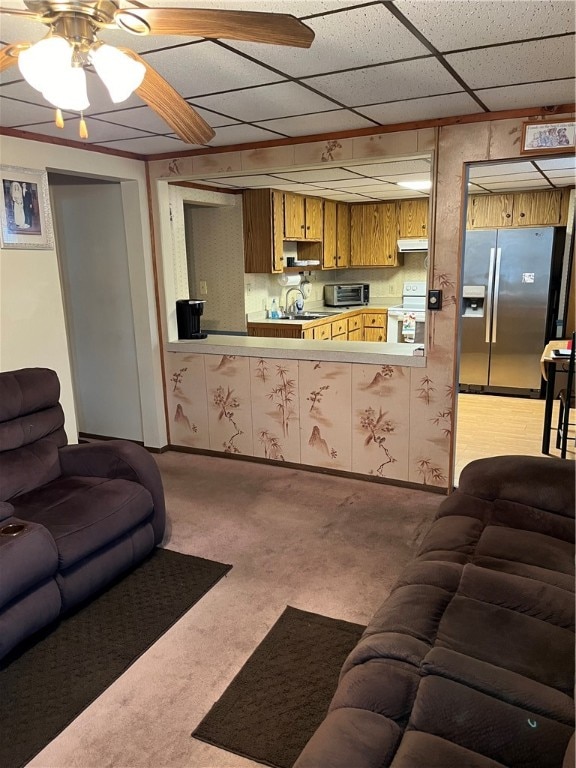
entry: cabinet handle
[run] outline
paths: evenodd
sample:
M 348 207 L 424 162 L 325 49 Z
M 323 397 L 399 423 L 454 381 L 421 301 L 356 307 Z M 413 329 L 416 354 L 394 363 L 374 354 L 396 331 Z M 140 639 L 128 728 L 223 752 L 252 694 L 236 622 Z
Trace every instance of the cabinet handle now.
M 307 225 L 306 228 L 308 230 L 310 230 L 310 225 Z
M 511 218 L 511 214 L 510 213 L 506 213 L 506 217 L 507 219 Z M 522 216 L 525 214 L 521 214 Z
M 520 213 L 520 218 L 526 217 L 524 216 L 527 215 L 523 212 Z

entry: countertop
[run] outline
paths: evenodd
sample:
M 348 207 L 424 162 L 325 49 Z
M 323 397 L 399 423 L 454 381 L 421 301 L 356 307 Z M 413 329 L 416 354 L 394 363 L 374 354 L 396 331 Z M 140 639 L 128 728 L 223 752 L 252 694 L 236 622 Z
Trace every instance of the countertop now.
M 366 311 L 386 313 L 388 308 L 381 303 L 376 304 L 371 302 L 367 305 L 344 307 L 327 307 L 322 305 L 305 307 L 304 312 L 327 314 L 324 317 L 308 320 L 304 317 L 299 317 L 292 320 L 284 318 L 273 318 L 267 317 L 266 311 L 250 313 L 246 316 L 248 323 L 269 324 L 279 323 L 282 325 L 304 325 L 308 323 L 315 323 L 328 321 L 331 319 L 337 319 L 340 315 Z

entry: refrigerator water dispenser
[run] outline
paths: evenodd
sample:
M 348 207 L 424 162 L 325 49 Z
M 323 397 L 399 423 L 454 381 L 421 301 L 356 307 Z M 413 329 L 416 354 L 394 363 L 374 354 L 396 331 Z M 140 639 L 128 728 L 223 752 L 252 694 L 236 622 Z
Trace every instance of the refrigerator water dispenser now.
M 480 318 L 484 317 L 485 301 L 485 294 L 486 290 L 485 286 L 475 286 L 465 285 L 463 288 L 463 294 L 462 317 L 476 317 Z

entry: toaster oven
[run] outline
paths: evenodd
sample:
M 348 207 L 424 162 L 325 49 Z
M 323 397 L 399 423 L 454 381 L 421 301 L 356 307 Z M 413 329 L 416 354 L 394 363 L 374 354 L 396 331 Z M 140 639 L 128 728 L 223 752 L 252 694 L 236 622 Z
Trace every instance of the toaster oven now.
M 330 283 L 324 285 L 324 302 L 326 306 L 332 306 L 336 307 L 343 306 L 366 305 L 369 303 L 370 287 L 368 283 Z

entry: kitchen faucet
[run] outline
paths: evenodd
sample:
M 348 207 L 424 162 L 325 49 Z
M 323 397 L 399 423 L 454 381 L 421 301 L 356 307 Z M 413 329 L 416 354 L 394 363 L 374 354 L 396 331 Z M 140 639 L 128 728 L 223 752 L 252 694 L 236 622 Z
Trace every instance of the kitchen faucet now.
M 286 291 L 285 302 L 285 308 L 286 314 L 295 314 L 295 311 L 289 312 L 289 306 L 288 297 L 292 291 L 296 291 L 300 293 L 302 297 L 302 302 L 304 305 L 305 297 L 303 292 L 300 287 L 291 287 Z M 294 303 L 293 306 L 294 308 Z

